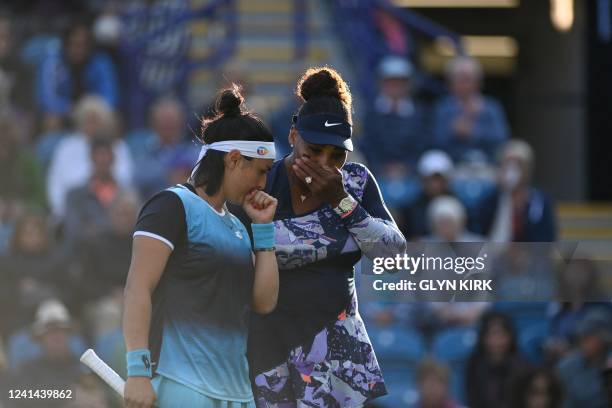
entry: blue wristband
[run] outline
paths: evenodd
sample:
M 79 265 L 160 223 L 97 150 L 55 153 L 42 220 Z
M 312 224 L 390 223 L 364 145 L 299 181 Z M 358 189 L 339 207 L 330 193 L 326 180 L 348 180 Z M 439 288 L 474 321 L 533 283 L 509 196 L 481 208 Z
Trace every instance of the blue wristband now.
M 252 231 L 253 235 L 254 247 L 255 250 L 272 248 L 275 244 L 274 235 L 274 225 L 272 222 L 265 224 L 251 224 Z
M 127 373 L 128 377 L 147 377 L 151 378 L 152 376 L 151 362 L 150 351 L 146 349 L 138 349 L 127 352 L 126 356 L 127 364 Z

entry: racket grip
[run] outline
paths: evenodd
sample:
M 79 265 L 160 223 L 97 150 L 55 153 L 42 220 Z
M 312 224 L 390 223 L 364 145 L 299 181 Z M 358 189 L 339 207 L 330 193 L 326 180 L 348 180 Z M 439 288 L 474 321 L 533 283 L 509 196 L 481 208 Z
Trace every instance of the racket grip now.
M 80 358 L 80 361 L 87 366 L 119 394 L 123 397 L 124 393 L 125 381 L 110 367 L 101 359 L 97 355 L 92 349 L 87 349 Z

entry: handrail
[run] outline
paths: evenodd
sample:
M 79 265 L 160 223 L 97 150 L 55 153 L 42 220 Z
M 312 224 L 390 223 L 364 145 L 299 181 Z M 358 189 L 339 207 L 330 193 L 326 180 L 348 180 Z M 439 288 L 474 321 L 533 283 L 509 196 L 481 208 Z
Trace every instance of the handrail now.
M 392 14 L 399 19 L 412 30 L 418 31 L 431 38 L 445 37 L 451 40 L 455 46 L 458 53 L 463 53 L 460 36 L 456 33 L 429 19 L 412 11 L 395 6 L 388 0 L 367 0 L 375 2 L 375 5 Z
M 235 0 L 214 0 L 199 9 L 175 10 L 175 15 L 168 15 L 168 19 L 152 30 L 123 41 L 120 46 L 126 77 L 130 79 L 126 84 L 126 110 L 130 128 L 136 128 L 143 125 L 146 117 L 147 105 L 160 94 L 170 93 L 174 94 L 183 101 L 187 101 L 187 80 L 191 72 L 201 67 L 215 68 L 230 58 L 235 49 L 238 36 L 237 19 L 234 7 Z M 208 56 L 195 60 L 190 60 L 186 51 L 190 40 L 187 30 L 184 38 L 179 39 L 181 61 L 177 61 L 176 55 L 151 54 L 148 50 L 167 34 L 193 20 L 214 18 L 220 11 L 228 11 L 224 13 L 226 31 L 225 36 Z M 134 26 L 141 22 L 145 24 L 158 18 L 166 16 L 165 9 L 148 9 L 128 10 L 122 16 L 127 26 Z M 155 65 L 157 61 L 164 70 L 161 75 L 166 75 L 160 81 L 162 88 L 152 88 L 140 79 L 150 71 L 155 76 Z M 153 67 L 143 65 L 143 59 L 153 63 Z
M 363 78 L 376 78 L 376 67 L 381 58 L 391 52 L 385 45 L 381 44 L 374 20 L 374 16 L 377 11 L 383 11 L 391 15 L 408 28 L 410 32 L 416 31 L 430 38 L 446 37 L 454 44 L 458 54 L 464 54 L 459 35 L 432 21 L 414 12 L 393 6 L 388 0 L 337 0 L 333 8 L 336 19 L 336 29 L 349 46 L 350 57 L 355 65 L 357 76 Z M 377 92 L 376 81 L 366 80 L 358 82 L 362 92 L 367 99 L 373 98 Z M 439 88 L 434 84 L 433 88 Z

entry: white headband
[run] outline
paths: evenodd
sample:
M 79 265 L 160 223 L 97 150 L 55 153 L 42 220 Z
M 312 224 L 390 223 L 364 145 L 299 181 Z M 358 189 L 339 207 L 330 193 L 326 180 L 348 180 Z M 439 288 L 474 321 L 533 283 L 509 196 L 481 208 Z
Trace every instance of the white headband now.
M 228 140 L 226 141 L 215 142 L 211 144 L 204 144 L 201 149 L 197 162 L 198 164 L 192 173 L 192 178 L 196 171 L 200 162 L 206 154 L 208 150 L 215 150 L 225 152 L 229 152 L 233 150 L 239 150 L 242 155 L 249 157 L 267 159 L 275 159 L 276 155 L 274 143 L 272 142 L 255 141 L 235 140 Z

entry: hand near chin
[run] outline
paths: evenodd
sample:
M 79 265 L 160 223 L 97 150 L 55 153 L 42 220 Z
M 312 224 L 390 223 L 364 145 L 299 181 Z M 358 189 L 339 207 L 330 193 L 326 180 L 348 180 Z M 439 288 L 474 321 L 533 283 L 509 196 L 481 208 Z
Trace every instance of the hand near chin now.
M 298 158 L 292 166 L 293 170 L 297 177 L 305 182 L 307 187 L 313 195 L 319 198 L 333 207 L 337 207 L 338 203 L 348 195 L 344 189 L 342 173 L 340 169 L 326 166 L 320 166 L 313 162 L 307 158 Z
M 243 208 L 244 210 L 254 223 L 267 223 L 272 222 L 278 203 L 277 199 L 262 191 L 254 190 L 246 195 L 243 204 Z

